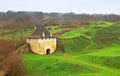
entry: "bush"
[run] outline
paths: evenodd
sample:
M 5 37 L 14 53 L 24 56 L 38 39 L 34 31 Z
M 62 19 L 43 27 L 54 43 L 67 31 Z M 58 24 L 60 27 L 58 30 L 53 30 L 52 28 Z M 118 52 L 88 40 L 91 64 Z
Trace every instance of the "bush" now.
M 10 56 L 6 58 L 2 58 L 1 62 L 0 63 L 0 70 L 3 71 L 4 75 L 7 76 L 24 76 L 25 71 L 23 66 L 22 65 L 22 64 L 18 58 L 17 56 Z
M 18 57 L 18 56 L 15 51 L 16 49 L 14 45 L 14 42 L 13 41 L 5 40 L 0 40 L 0 75 L 7 76 L 24 76 L 25 71 L 23 65 L 22 67 L 22 63 L 21 63 L 19 58 Z

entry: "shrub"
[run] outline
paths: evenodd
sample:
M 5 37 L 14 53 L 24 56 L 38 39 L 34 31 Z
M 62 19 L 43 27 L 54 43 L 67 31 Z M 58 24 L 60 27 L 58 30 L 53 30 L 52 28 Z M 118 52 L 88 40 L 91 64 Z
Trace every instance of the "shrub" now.
M 25 71 L 23 66 L 22 65 L 22 64 L 18 58 L 17 56 L 10 56 L 6 58 L 2 58 L 2 61 L 0 63 L 0 70 L 3 71 L 5 76 L 24 76 Z
M 18 56 L 15 52 L 16 49 L 13 41 L 7 40 L 0 40 L 0 73 L 3 73 L 1 74 L 0 75 L 7 76 L 24 76 L 25 71 L 23 65 L 22 67 L 22 63 L 21 63 L 19 58 L 18 57 Z

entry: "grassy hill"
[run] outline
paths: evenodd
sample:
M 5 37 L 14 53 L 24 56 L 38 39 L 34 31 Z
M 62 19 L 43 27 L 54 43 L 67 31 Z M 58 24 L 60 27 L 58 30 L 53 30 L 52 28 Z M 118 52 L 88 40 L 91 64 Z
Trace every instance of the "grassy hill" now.
M 55 54 L 49 55 L 42 55 L 27 53 L 29 54 L 24 54 L 22 55 L 22 59 L 27 71 L 27 75 L 26 76 L 68 76 L 120 76 L 120 42 L 120 23 L 115 23 L 99 21 L 89 21 L 90 26 L 88 27 L 84 27 L 73 30 L 69 31 L 71 32 L 66 32 L 58 36 L 58 49 Z M 55 26 L 50 26 L 46 28 L 48 28 L 53 29 L 48 31 L 51 31 L 53 33 L 62 31 L 63 30 Z M 65 53 L 61 53 L 63 52 L 59 49 L 61 48 L 61 44 L 63 45 L 65 49 Z
M 23 64 L 26 69 L 26 76 L 120 76 L 120 33 L 120 23 L 115 23 L 100 21 L 88 21 L 87 23 L 91 26 L 86 26 L 79 28 L 73 29 L 68 32 L 69 31 L 57 35 L 58 37 L 57 39 L 58 47 L 57 51 L 54 54 L 50 55 L 40 55 L 33 53 L 26 53 L 21 55 L 21 57 Z M 64 29 L 57 26 L 47 26 L 46 28 L 52 33 L 58 33 L 62 31 L 67 29 L 68 28 L 64 28 Z M 4 39 L 8 39 L 12 38 L 12 35 L 9 30 L 5 30 Z M 33 29 L 27 29 L 26 34 L 23 35 L 23 38 L 27 37 L 29 35 L 33 32 Z M 20 38 L 20 32 L 18 31 L 13 35 L 17 37 L 15 39 Z M 64 52 L 63 54 L 63 50 L 61 50 L 61 45 L 64 46 Z M 0 37 L 2 39 L 3 39 L 2 35 Z M 1 34 L 2 34 L 2 31 L 0 31 Z
M 60 53 L 56 53 L 52 55 L 46 55 L 30 54 L 25 54 L 21 57 L 23 57 L 23 61 L 24 65 L 27 69 L 28 73 L 27 71 L 27 76 L 32 76 L 37 75 L 44 76 L 48 75 L 49 76 L 57 76 L 55 75 L 62 76 L 86 76 L 84 75 L 91 76 L 95 76 L 93 75 L 100 76 L 119 76 L 120 74 L 120 70 L 119 72 L 120 68 L 119 66 L 120 62 L 119 63 L 120 59 L 120 58 L 116 56 L 99 56 L 89 55 L 81 54 L 83 55 L 75 54 L 70 54 L 68 53 L 64 54 Z
M 114 23 L 109 22 L 97 21 L 90 21 L 87 23 L 91 26 L 89 27 L 84 27 L 74 30 L 70 32 L 67 32 L 61 35 L 60 34 L 60 38 L 70 38 L 79 36 L 84 34 L 85 32 L 87 34 L 88 32 L 90 36 L 91 35 L 94 36 L 97 30 L 99 30 L 105 27 L 108 27 L 112 25 Z

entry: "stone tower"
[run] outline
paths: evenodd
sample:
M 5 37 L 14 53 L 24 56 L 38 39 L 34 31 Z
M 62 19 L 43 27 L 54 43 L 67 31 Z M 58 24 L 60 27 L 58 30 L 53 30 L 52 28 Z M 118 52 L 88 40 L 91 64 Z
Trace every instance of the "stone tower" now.
M 41 25 L 42 26 L 37 26 L 35 31 L 31 34 L 32 35 L 28 37 L 26 41 L 26 42 L 30 44 L 30 47 L 33 52 L 40 54 L 51 54 L 55 52 L 56 48 L 56 38 L 52 36 L 52 34 L 45 29 L 45 27 Z

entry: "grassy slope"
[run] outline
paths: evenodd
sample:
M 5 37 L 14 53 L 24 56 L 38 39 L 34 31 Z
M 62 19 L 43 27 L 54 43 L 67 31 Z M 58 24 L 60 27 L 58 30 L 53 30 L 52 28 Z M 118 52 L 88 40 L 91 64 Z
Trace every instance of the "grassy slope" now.
M 99 21 L 89 21 L 89 22 L 92 27 L 108 27 L 114 24 L 111 22 Z
M 120 65 L 119 67 L 120 61 L 120 47 L 119 49 L 120 45 L 112 45 L 114 46 L 107 47 L 100 49 L 94 49 L 92 50 L 97 50 L 97 51 L 82 55 L 77 55 L 76 57 L 81 60 L 82 59 L 84 59 L 84 61 L 92 63 L 98 64 L 105 67 L 105 66 L 114 68 L 119 69 L 120 69 Z
M 57 76 L 55 75 L 60 76 L 85 76 L 83 75 L 91 76 L 95 76 L 93 75 L 100 76 L 119 76 L 120 74 L 119 70 L 118 70 L 111 68 L 105 67 L 105 65 L 103 66 L 97 64 L 99 63 L 96 63 L 96 64 L 91 61 L 91 62 L 86 60 L 88 59 L 89 60 L 86 56 L 83 55 L 79 55 L 75 56 L 71 54 L 65 55 L 64 54 L 58 55 L 57 54 L 51 55 L 44 55 L 40 56 L 42 55 L 32 54 L 26 54 L 21 57 L 23 57 L 23 61 L 25 66 L 27 69 L 27 76 L 41 75 L 44 76 L 48 75 L 49 76 Z M 102 61 L 98 60 L 101 64 Z
M 92 43 L 89 39 L 83 36 L 81 36 L 79 37 L 72 38 L 66 39 L 60 39 L 62 40 L 58 41 L 59 45 L 62 41 L 64 44 L 66 54 L 67 53 L 83 53 L 85 49 L 86 50 Z
M 44 55 L 30 54 L 26 54 L 22 56 L 23 60 L 23 62 L 27 70 L 27 76 L 33 76 L 35 75 L 40 76 L 38 75 L 47 76 L 57 76 L 55 75 L 62 76 L 95 76 L 119 76 L 119 71 L 120 67 L 119 66 L 120 62 L 118 62 L 120 58 L 118 57 L 120 56 L 119 51 L 119 45 L 114 45 L 110 47 L 106 47 L 101 49 L 91 49 L 88 51 L 93 51 L 87 54 L 84 54 L 80 55 L 79 53 L 86 52 L 86 49 L 84 48 L 88 48 L 91 44 L 92 45 L 91 39 L 93 38 L 97 30 L 102 29 L 100 28 L 93 28 L 95 25 L 96 24 L 99 26 L 101 26 L 101 22 L 95 23 L 96 22 L 91 22 L 92 26 L 92 28 L 84 28 L 65 33 L 65 34 L 60 35 L 60 38 L 65 39 L 64 42 L 66 52 L 67 50 L 67 55 L 65 55 L 59 52 L 55 54 L 51 55 Z M 52 33 L 60 31 L 61 30 L 56 30 L 55 27 L 51 26 L 46 28 L 50 28 L 53 30 L 50 30 Z M 103 25 L 106 27 L 108 27 L 113 23 L 111 23 L 108 22 Z M 83 34 L 85 33 L 84 32 L 89 32 L 93 35 L 88 36 Z M 73 47 L 75 49 L 72 49 Z M 104 25 L 106 24 L 106 26 Z M 70 48 L 71 46 L 72 48 Z M 81 46 L 83 47 L 80 47 Z M 79 49 L 79 52 L 78 51 Z M 73 53 L 74 52 L 76 53 Z M 68 54 L 69 53 L 71 54 Z M 119 70 L 116 70 L 117 69 Z
M 30 54 L 26 54 L 22 55 L 22 59 L 27 71 L 27 75 L 26 76 L 63 76 L 120 76 L 120 66 L 119 68 L 120 61 L 119 63 L 120 59 L 119 49 L 120 51 L 119 45 L 113 45 L 113 46 L 96 49 L 93 48 L 89 49 L 88 49 L 94 42 L 90 40 L 95 36 L 97 30 L 102 29 L 101 26 L 106 27 L 112 26 L 110 25 L 113 23 L 108 22 L 102 23 L 104 22 L 90 22 L 91 26 L 90 28 L 85 27 L 80 29 L 74 30 L 70 32 L 67 32 L 59 36 L 61 38 L 64 40 L 64 43 L 66 54 L 64 54 L 58 51 L 54 54 L 50 55 L 46 55 Z M 50 28 L 53 29 L 48 31 L 51 31 L 53 33 L 61 31 L 61 29 L 54 29 L 58 27 L 50 26 L 46 28 Z M 84 33 L 89 32 L 90 32 L 91 35 L 87 34 Z M 98 27 L 96 28 L 95 26 L 100 26 L 100 28 Z M 59 42 L 61 42 L 60 40 Z M 90 52 L 87 52 L 88 51 Z M 84 53 L 86 54 L 83 54 Z
M 106 46 L 109 44 L 111 44 L 115 42 L 116 45 L 116 42 L 119 43 L 120 39 L 119 40 L 117 39 L 119 35 L 118 35 L 120 30 L 119 27 L 115 24 L 115 26 L 117 26 L 118 28 L 119 29 L 115 28 L 117 27 L 113 28 L 114 25 L 111 25 L 113 23 L 108 22 L 104 22 L 104 27 L 95 27 L 91 26 L 94 25 L 95 24 L 90 24 L 92 25 L 89 27 L 84 27 L 76 30 L 70 31 L 72 32 L 67 32 L 59 36 L 62 40 L 63 38 L 62 42 L 64 42 L 65 49 L 68 51 L 80 51 L 82 52 L 83 50 L 83 54 L 84 53 L 90 52 L 96 51 L 94 50 L 93 49 L 97 49 L 96 48 L 98 49 Z M 91 23 L 101 24 L 100 22 L 96 23 L 97 22 L 91 22 Z M 108 38 L 107 40 L 104 38 Z M 98 26 L 100 25 L 95 25 L 97 26 Z M 112 35 L 112 36 L 110 35 L 111 33 Z M 103 31 L 105 32 L 100 32 Z M 59 43 L 61 42 L 60 40 Z M 93 50 L 94 51 L 91 51 L 91 50 Z M 105 26 L 106 24 L 106 28 Z M 111 39 L 112 37 L 112 41 Z M 90 47 L 91 49 L 90 51 L 90 49 Z
M 83 33 L 87 32 L 91 32 L 92 33 L 92 37 L 95 35 L 96 31 L 102 28 L 103 27 L 108 27 L 112 25 L 114 23 L 108 22 L 94 21 L 90 21 L 92 22 L 88 22 L 90 23 L 90 27 L 83 27 L 76 30 L 70 31 L 72 32 L 67 32 L 59 36 L 61 38 L 70 38 L 77 37 L 81 35 L 83 35 Z M 99 28 L 96 28 L 97 27 Z
M 112 45 L 112 46 L 104 48 L 105 49 L 96 49 L 96 52 L 94 52 L 86 54 L 86 55 L 99 56 L 120 56 L 120 45 Z
M 28 71 L 27 76 L 41 75 L 44 76 L 48 75 L 49 76 L 57 76 L 55 75 L 62 76 L 86 76 L 84 75 L 91 76 L 95 75 L 98 76 L 119 76 L 120 74 L 120 66 L 119 68 L 120 61 L 119 63 L 120 59 L 120 55 L 115 56 L 117 55 L 116 54 L 111 56 L 107 54 L 104 54 L 106 55 L 102 56 L 104 50 L 108 50 L 107 51 L 106 53 L 110 52 L 108 51 L 113 51 L 117 49 L 118 48 L 120 47 L 118 46 L 113 46 L 112 48 L 110 47 L 105 48 L 101 49 L 101 53 L 97 55 L 97 56 L 91 53 L 86 54 L 78 55 L 80 54 L 74 54 L 76 53 L 72 54 L 65 54 L 58 52 L 54 53 L 56 54 L 49 55 L 45 55 L 31 54 L 25 54 L 21 57 L 23 57 L 23 62 Z M 111 49 L 113 50 L 110 50 Z

